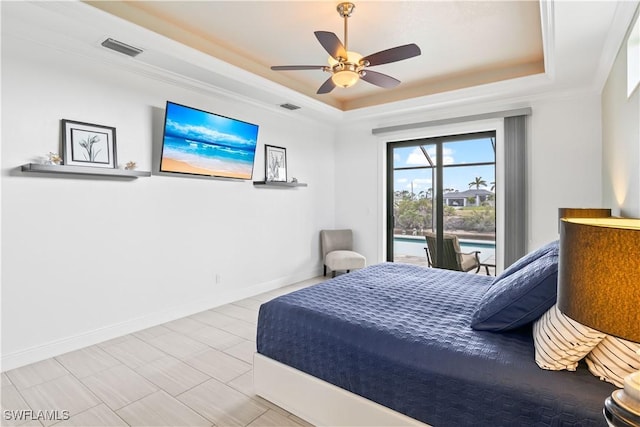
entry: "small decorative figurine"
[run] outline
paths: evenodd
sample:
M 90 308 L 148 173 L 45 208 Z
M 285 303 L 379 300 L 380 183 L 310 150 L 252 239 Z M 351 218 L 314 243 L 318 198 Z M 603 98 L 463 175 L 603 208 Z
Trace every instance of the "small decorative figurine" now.
M 59 155 L 58 153 L 49 152 L 47 156 L 47 159 L 46 164 L 51 165 L 60 165 L 62 161 L 62 159 Z
M 134 170 L 136 167 L 137 166 L 135 162 L 131 161 L 129 161 L 125 166 L 125 170 Z

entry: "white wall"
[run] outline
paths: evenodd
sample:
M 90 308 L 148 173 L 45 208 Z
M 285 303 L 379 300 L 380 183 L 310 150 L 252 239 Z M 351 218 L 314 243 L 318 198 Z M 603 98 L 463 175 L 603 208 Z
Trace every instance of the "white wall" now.
M 612 208 L 614 215 L 619 215 L 627 217 L 640 218 L 640 87 L 636 87 L 630 97 L 627 96 L 627 35 L 616 58 L 602 93 L 602 128 L 603 149 L 602 153 L 603 163 L 603 198 L 606 206 Z
M 3 35 L 2 48 L 2 360 L 5 370 L 212 307 L 239 298 L 318 275 L 321 271 L 318 231 L 334 226 L 334 129 L 287 112 L 151 78 L 47 46 L 46 40 L 30 42 Z M 289 174 L 310 185 L 306 189 L 255 189 L 251 182 L 157 176 L 130 181 L 27 175 L 20 172 L 19 165 L 35 161 L 50 151 L 59 151 L 60 118 L 116 126 L 118 163 L 135 160 L 143 171 L 152 167 L 152 144 L 162 133 L 163 110 L 166 99 L 261 125 L 253 179 L 264 179 L 264 144 L 287 147 Z M 216 284 L 216 273 L 222 280 Z
M 598 94 L 587 94 L 537 101 L 532 104 L 533 113 L 530 121 L 529 158 L 528 164 L 529 194 L 529 249 L 534 249 L 551 240 L 558 238 L 558 208 L 563 207 L 583 208 L 590 207 L 608 207 L 602 205 L 601 188 L 601 131 L 600 98 Z
M 557 211 L 559 207 L 601 207 L 601 157 L 600 96 L 592 93 L 582 93 L 568 96 L 537 100 L 528 103 L 533 111 L 528 123 L 529 139 L 528 143 L 529 221 L 529 250 L 535 249 L 545 243 L 558 238 Z M 336 224 L 354 229 L 358 248 L 367 258 L 370 263 L 383 261 L 386 257 L 383 234 L 385 213 L 382 191 L 374 191 L 373 184 L 384 189 L 385 175 L 385 139 L 372 135 L 371 129 L 386 125 L 374 120 L 363 120 L 344 127 L 339 134 L 336 145 L 336 206 Z M 477 114 L 514 108 L 513 105 L 494 105 L 489 106 L 464 107 L 454 110 L 439 109 L 434 112 L 411 117 L 387 116 L 383 121 L 396 125 Z M 487 129 L 485 121 L 469 124 L 438 128 L 442 133 L 465 132 Z M 410 138 L 434 136 L 433 129 L 427 128 L 422 131 L 412 131 Z M 398 135 L 389 135 L 388 140 L 397 140 Z

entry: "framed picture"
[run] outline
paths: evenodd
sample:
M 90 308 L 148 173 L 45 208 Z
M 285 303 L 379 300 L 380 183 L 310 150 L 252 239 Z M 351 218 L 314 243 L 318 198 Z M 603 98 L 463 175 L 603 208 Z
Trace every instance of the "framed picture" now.
M 111 127 L 62 119 L 62 141 L 63 161 L 65 165 L 70 165 L 109 168 L 117 168 L 116 151 L 116 129 Z
M 265 180 L 273 182 L 287 182 L 287 176 L 286 149 L 281 147 L 265 145 Z

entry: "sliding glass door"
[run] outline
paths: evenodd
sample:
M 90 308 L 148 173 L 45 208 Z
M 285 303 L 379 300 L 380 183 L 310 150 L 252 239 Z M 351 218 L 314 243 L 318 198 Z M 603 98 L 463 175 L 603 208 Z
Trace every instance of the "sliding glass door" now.
M 387 260 L 392 261 L 427 265 L 425 233 L 433 232 L 441 239 L 444 233 L 457 235 L 463 252 L 480 251 L 481 261 L 494 265 L 496 224 L 495 203 L 495 131 L 389 143 L 387 149 L 387 237 Z

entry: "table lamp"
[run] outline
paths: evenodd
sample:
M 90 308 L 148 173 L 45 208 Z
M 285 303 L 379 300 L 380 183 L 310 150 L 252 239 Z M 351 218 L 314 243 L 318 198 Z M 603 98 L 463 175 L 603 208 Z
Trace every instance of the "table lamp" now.
M 614 218 L 561 218 L 558 288 L 558 306 L 561 312 L 580 323 L 613 336 L 634 342 L 640 342 L 640 219 Z M 614 391 L 605 402 L 604 414 L 611 426 L 640 426 L 640 370 L 624 378 L 624 389 Z

